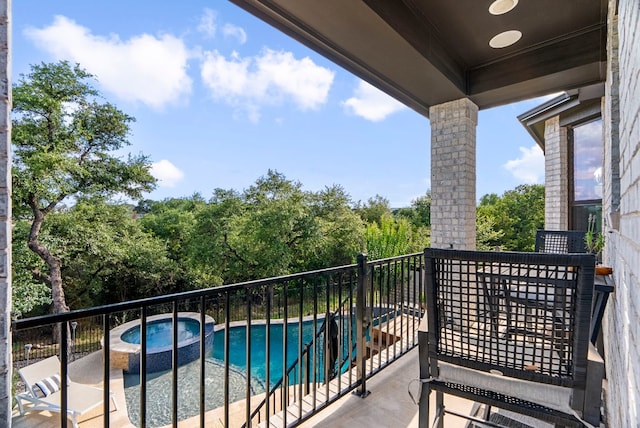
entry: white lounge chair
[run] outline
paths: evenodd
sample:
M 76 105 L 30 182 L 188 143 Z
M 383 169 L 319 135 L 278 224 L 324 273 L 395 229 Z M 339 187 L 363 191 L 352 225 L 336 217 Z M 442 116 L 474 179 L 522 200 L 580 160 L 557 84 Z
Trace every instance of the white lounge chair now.
M 19 409 L 20 415 L 33 411 L 47 411 L 61 413 L 61 398 L 62 394 L 60 382 L 60 362 L 57 356 L 53 356 L 22 368 L 18 372 L 25 386 L 26 391 L 15 396 Z M 77 418 L 95 408 L 102 405 L 104 391 L 99 388 L 83 384 L 76 383 L 69 380 L 67 390 L 67 413 L 72 423 L 74 428 L 78 427 Z M 113 393 L 110 393 L 111 399 L 116 410 L 117 406 Z M 30 403 L 33 405 L 25 407 L 24 402 Z

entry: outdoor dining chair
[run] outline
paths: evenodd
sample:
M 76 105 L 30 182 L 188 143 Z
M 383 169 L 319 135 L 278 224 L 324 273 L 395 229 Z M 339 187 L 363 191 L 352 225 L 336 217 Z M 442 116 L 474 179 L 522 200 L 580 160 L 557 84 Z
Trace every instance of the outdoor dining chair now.
M 569 230 L 537 230 L 535 242 L 535 251 L 547 253 L 588 253 L 585 238 L 587 232 L 583 231 Z M 591 334 L 591 342 L 595 345 L 599 339 L 601 323 L 610 293 L 613 292 L 614 288 L 611 281 L 601 277 L 596 279 L 595 284 L 594 300 L 592 313 Z M 517 304 L 517 296 L 511 301 Z
M 568 230 L 536 230 L 535 247 L 535 251 L 545 253 L 586 253 L 585 237 L 586 233 L 585 231 Z
M 466 398 L 483 405 L 483 419 L 491 421 L 491 408 L 496 407 L 565 426 L 599 426 L 602 383 L 605 368 L 602 359 L 588 340 L 594 277 L 593 255 L 463 251 L 427 248 L 424 253 L 427 314 L 419 332 L 420 372 L 422 391 L 420 398 L 420 427 L 427 427 L 430 419 L 429 396 L 432 391 L 436 392 L 435 426 L 443 427 L 444 414 L 455 414 L 471 419 L 479 419 L 478 415 L 461 415 L 444 406 L 443 393 Z M 486 290 L 479 272 L 496 276 L 497 284 L 515 281 L 524 283 L 542 296 L 553 296 L 560 285 L 564 299 L 549 299 L 551 307 L 539 308 L 538 303 L 532 304 L 526 324 L 508 334 L 499 334 L 477 314 L 484 311 L 484 294 Z M 501 317 L 500 308 L 490 313 L 496 317 Z

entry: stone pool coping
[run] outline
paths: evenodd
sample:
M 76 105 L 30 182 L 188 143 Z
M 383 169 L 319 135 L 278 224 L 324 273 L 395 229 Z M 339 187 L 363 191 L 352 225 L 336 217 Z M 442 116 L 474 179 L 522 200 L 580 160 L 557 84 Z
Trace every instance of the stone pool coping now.
M 229 322 L 229 328 L 243 326 L 247 326 L 247 320 L 240 320 L 238 321 L 233 321 Z M 268 320 L 264 319 L 254 319 L 250 321 L 252 326 L 266 325 Z M 284 324 L 284 318 L 270 318 L 270 324 L 273 325 Z M 226 326 L 224 322 L 220 323 L 216 323 L 214 326 L 214 331 L 216 332 L 222 330 L 224 330 Z M 300 322 L 300 317 L 289 317 L 287 323 L 288 324 L 294 324 Z M 314 321 L 314 315 L 304 316 L 303 315 L 302 322 L 310 321 Z M 318 320 L 323 320 L 327 314 L 323 313 L 317 315 L 316 318 Z

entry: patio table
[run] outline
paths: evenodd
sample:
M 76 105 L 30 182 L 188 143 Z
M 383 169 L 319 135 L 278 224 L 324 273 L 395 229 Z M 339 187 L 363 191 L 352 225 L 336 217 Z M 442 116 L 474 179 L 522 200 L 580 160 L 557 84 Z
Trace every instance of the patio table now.
M 544 284 L 545 280 L 536 275 L 532 275 L 531 266 L 514 267 L 513 264 L 507 267 L 493 266 L 478 266 L 477 273 L 483 286 L 484 296 L 490 315 L 492 333 L 497 337 L 499 333 L 500 300 L 505 300 L 505 314 L 507 321 L 507 335 L 509 332 L 511 315 L 509 305 L 509 300 L 539 300 L 541 309 L 558 309 L 562 307 L 553 305 L 554 300 L 566 298 L 567 290 L 561 284 L 566 283 L 568 271 L 561 271 L 553 272 L 547 277 L 548 281 L 554 285 L 554 294 L 536 295 L 536 289 L 540 288 L 533 284 L 527 284 L 527 278 L 535 277 L 537 284 Z M 590 328 L 590 342 L 595 345 L 600 332 L 602 320 L 610 293 L 614 291 L 614 286 L 610 275 L 595 275 L 593 299 Z
M 506 320 L 506 337 L 513 333 L 539 335 L 538 329 L 532 329 L 528 319 L 532 310 L 542 310 L 552 314 L 550 323 L 553 327 L 554 335 L 560 334 L 564 326 L 564 313 L 569 310 L 566 306 L 571 297 L 570 287 L 573 274 L 571 270 L 560 269 L 550 270 L 543 266 L 539 267 L 528 265 L 507 265 L 493 264 L 489 266 L 479 266 L 477 272 L 482 284 L 490 316 L 489 321 L 492 334 L 497 338 L 499 334 L 500 316 L 503 312 Z M 519 305 L 525 309 L 525 317 L 518 323 L 518 313 L 513 311 L 514 305 Z M 499 307 L 504 300 L 503 310 Z M 543 329 L 546 325 L 536 326 Z

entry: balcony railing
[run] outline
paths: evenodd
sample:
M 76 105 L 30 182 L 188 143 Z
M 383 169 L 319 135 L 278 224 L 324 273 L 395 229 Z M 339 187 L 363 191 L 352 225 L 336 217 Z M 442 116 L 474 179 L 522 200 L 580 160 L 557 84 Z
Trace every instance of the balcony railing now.
M 179 420 L 194 418 L 200 426 L 215 419 L 227 426 L 254 426 L 275 423 L 289 426 L 297 424 L 346 394 L 353 392 L 363 397 L 367 396 L 366 382 L 368 378 L 417 345 L 418 324 L 423 313 L 422 253 L 368 262 L 362 254 L 356 264 L 74 311 L 62 314 L 17 320 L 13 325 L 13 361 L 15 370 L 53 355 L 60 357 L 60 377 L 76 379 L 75 364 L 93 353 L 99 353 L 101 383 L 104 389 L 103 400 L 106 409 L 101 416 L 105 427 L 109 426 L 115 410 L 108 399 L 114 391 L 114 377 L 124 373 L 126 405 L 118 406 L 136 426 L 177 426 Z M 68 386 L 61 382 L 60 426 L 67 427 Z M 156 343 L 163 327 L 167 332 L 166 343 Z M 17 394 L 24 389 L 17 385 Z

